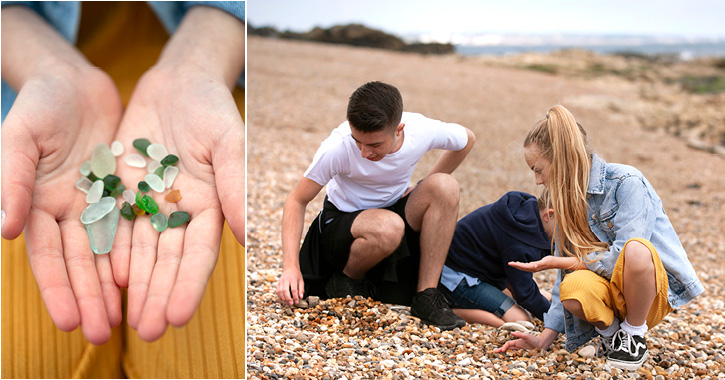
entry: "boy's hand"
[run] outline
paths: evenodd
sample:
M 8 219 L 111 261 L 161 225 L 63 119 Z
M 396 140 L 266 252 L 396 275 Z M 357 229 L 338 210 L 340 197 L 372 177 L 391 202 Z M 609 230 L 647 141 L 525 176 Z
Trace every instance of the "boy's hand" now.
M 299 302 L 304 296 L 304 281 L 301 273 L 299 269 L 295 270 L 285 270 L 279 280 L 276 293 L 280 301 L 288 305 L 293 305 Z

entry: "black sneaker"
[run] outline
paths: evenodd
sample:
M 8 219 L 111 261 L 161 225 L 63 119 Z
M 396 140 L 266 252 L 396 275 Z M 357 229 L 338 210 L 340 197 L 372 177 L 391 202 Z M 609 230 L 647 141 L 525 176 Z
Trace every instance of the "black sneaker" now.
M 599 344 L 596 350 L 595 357 L 608 357 L 612 350 L 612 344 L 613 336 L 609 337 L 600 336 L 599 340 Z
M 415 294 L 412 299 L 410 311 L 413 316 L 420 318 L 423 323 L 435 326 L 443 330 L 451 330 L 457 327 L 463 327 L 466 323 L 464 320 L 453 313 L 448 302 L 443 294 L 436 288 L 429 288 Z
M 639 369 L 647 358 L 648 352 L 645 338 L 640 336 L 632 335 L 621 329 L 615 333 L 612 341 L 611 352 L 607 357 L 606 363 L 612 367 L 633 371 Z
M 325 287 L 325 291 L 329 299 L 330 298 L 346 298 L 348 295 L 352 297 L 357 296 L 369 297 L 368 291 L 366 291 L 365 280 L 363 279 L 354 279 L 350 278 L 343 273 L 339 272 L 332 275 Z

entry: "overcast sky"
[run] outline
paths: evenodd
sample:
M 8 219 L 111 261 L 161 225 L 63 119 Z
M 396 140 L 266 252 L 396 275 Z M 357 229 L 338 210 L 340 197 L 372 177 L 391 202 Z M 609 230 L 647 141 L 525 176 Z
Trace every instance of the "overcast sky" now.
M 490 33 L 521 34 L 542 34 L 563 33 L 567 34 L 668 36 L 706 38 L 725 38 L 725 1 L 721 0 L 627 0 L 590 1 L 586 0 L 513 0 L 507 1 L 463 0 L 271 0 L 247 0 L 248 22 L 255 27 L 273 26 L 281 30 L 306 31 L 315 26 L 328 27 L 339 24 L 358 23 L 402 36 L 421 33 L 435 35 Z

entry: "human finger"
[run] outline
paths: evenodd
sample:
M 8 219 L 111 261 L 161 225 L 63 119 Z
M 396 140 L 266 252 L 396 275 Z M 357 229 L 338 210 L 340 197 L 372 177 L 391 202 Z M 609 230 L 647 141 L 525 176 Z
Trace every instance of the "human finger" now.
M 213 150 L 212 165 L 214 169 L 217 192 L 224 216 L 237 240 L 245 246 L 245 208 L 246 200 L 244 166 L 244 136 L 240 126 L 240 130 L 234 129 L 227 133 L 217 149 Z
M 200 303 L 210 277 L 216 264 L 219 252 L 223 222 L 220 210 L 208 209 L 196 215 L 192 215 L 192 219 L 186 227 L 182 256 L 175 284 L 171 293 L 166 312 L 167 321 L 177 327 L 183 326 L 189 321 Z
M 133 328 L 137 330 L 147 295 L 149 284 L 156 261 L 159 234 L 147 219 L 137 223 L 139 218 L 149 218 L 145 216 L 141 216 L 136 218 L 133 226 L 131 240 L 131 254 L 129 268 L 128 291 L 127 318 L 129 325 Z
M 26 224 L 30 210 L 35 182 L 36 170 L 40 155 L 37 146 L 32 140 L 32 136 L 20 128 L 11 112 L 3 125 L 2 132 L 2 177 L 1 182 L 2 192 L 2 236 L 7 239 L 14 239 L 19 236 Z
M 133 228 L 134 222 L 121 217 L 119 221 L 116 234 L 111 251 L 109 254 L 113 273 L 113 277 L 117 286 L 123 288 L 128 287 L 131 247 Z
M 79 308 L 81 319 L 81 327 L 86 338 L 90 343 L 98 345 L 104 343 L 110 339 L 111 331 L 103 293 L 95 263 L 94 254 L 91 250 L 89 245 L 84 243 L 88 241 L 87 233 L 80 220 L 67 220 L 59 223 L 63 247 L 63 252 L 70 282 Z M 84 242 L 82 245 L 77 242 Z
M 113 276 L 113 270 L 111 266 L 111 257 L 107 254 L 96 254 L 94 257 L 100 283 L 109 323 L 111 327 L 116 327 L 122 322 L 121 296 L 120 289 L 116 283 Z
M 145 341 L 153 341 L 161 337 L 167 328 L 166 311 L 169 298 L 175 282 L 181 259 L 184 240 L 184 228 L 170 228 L 160 234 L 157 252 L 157 257 L 140 320 L 137 327 L 138 334 Z
M 41 296 L 53 322 L 60 329 L 67 332 L 72 331 L 80 325 L 80 314 L 74 293 L 70 283 L 63 255 L 63 249 L 60 230 L 55 218 L 48 214 L 37 209 L 31 209 L 28 219 L 25 237 L 29 262 L 40 291 Z

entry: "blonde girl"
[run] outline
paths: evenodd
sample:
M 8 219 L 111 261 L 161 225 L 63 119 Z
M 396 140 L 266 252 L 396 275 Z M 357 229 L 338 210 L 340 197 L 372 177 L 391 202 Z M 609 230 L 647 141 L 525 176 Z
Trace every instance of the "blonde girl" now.
M 647 358 L 646 331 L 660 322 L 672 309 L 682 306 L 703 292 L 703 288 L 662 206 L 660 198 L 642 173 L 632 166 L 609 163 L 588 149 L 586 133 L 567 109 L 557 104 L 548 111 L 546 117 L 535 124 L 526 137 L 524 145 L 526 163 L 535 174 L 536 182 L 549 188 L 554 214 L 554 230 L 555 254 L 532 263 L 510 263 L 513 267 L 534 272 L 549 269 L 560 269 L 553 293 L 551 307 L 545 315 L 545 329 L 539 337 L 520 333 L 514 334 L 520 339 L 510 341 L 497 350 L 547 348 L 561 332 L 566 333 L 566 350 L 573 351 L 597 334 L 601 335 L 599 354 L 606 356 L 609 366 L 631 370 L 637 370 Z

